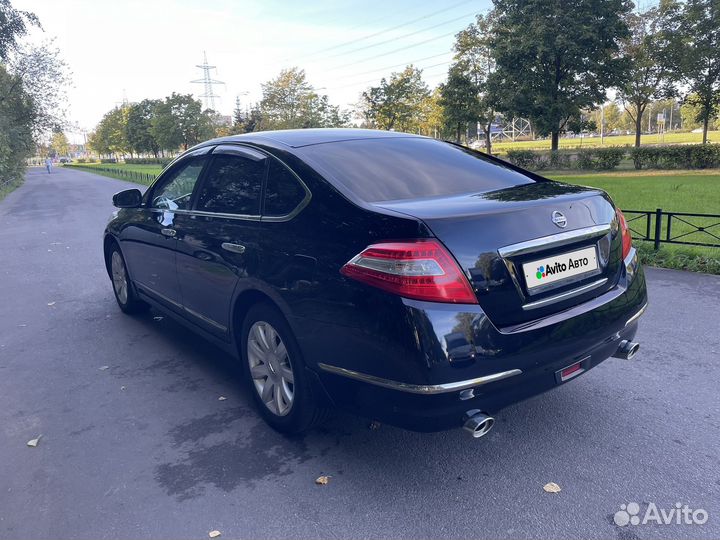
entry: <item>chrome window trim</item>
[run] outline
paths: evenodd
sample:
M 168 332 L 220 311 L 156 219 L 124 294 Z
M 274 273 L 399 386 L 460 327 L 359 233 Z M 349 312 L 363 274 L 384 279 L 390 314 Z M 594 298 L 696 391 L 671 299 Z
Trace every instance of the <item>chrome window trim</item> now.
M 546 236 L 498 248 L 498 252 L 503 258 L 535 252 L 538 248 L 553 248 L 595 237 L 603 236 L 607 234 L 611 231 L 611 223 L 607 223 Z
M 527 310 L 536 309 L 547 305 L 553 303 L 569 299 L 582 294 L 606 284 L 608 280 L 606 277 L 578 288 L 530 303 L 523 304 L 523 310 Z
M 514 369 L 485 376 L 466 380 L 434 385 L 417 385 L 386 379 L 363 373 L 319 362 L 318 367 L 327 372 L 357 380 L 378 386 L 395 390 L 416 394 L 430 395 L 454 392 L 498 381 L 521 374 L 523 372 L 519 369 Z
M 148 208 L 149 211 L 156 212 L 169 213 L 187 215 L 205 217 L 214 217 L 250 221 L 261 221 L 261 215 L 249 215 L 235 214 L 219 213 L 196 210 L 174 209 Z
M 281 159 L 274 155 L 259 148 L 246 144 L 230 143 L 225 145 L 204 147 L 178 157 L 166 168 L 167 170 L 182 157 L 200 155 L 210 153 L 210 155 L 220 155 L 224 152 L 214 152 L 219 148 L 226 148 L 225 155 L 239 155 L 231 151 L 232 146 L 259 153 L 268 158 L 276 160 L 292 174 L 305 192 L 305 198 L 288 214 L 277 216 L 253 215 L 211 212 L 200 210 L 173 210 L 163 209 L 147 206 L 148 211 L 170 211 L 180 214 L 241 220 L 246 221 L 281 222 L 289 221 L 295 217 L 308 205 L 312 198 L 312 193 L 305 183 L 294 170 Z M 264 201 L 269 171 L 265 178 L 262 195 L 261 206 L 264 211 Z

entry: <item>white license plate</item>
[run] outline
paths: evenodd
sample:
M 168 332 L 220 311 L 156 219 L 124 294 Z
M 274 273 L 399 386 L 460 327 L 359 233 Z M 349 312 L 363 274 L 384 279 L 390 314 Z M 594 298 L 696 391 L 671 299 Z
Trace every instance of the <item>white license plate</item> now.
M 596 248 L 590 247 L 579 250 L 549 257 L 523 264 L 523 269 L 528 290 L 561 281 L 588 273 L 597 271 L 598 267 Z

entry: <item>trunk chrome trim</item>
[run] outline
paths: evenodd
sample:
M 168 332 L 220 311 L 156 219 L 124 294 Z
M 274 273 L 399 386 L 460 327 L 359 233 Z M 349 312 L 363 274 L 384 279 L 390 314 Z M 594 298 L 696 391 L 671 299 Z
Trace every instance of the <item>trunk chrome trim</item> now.
M 527 303 L 522 306 L 523 310 L 529 310 L 543 307 L 549 304 L 572 298 L 604 285 L 608 280 L 606 277 L 578 288 L 559 294 L 540 300 L 531 303 Z
M 318 367 L 325 371 L 378 386 L 395 390 L 416 394 L 430 395 L 446 393 L 464 390 L 473 387 L 498 381 L 521 374 L 523 372 L 519 369 L 514 369 L 485 376 L 466 380 L 434 385 L 418 385 L 400 382 L 382 378 L 367 374 L 319 362 Z
M 499 248 L 498 252 L 503 258 L 535 252 L 538 248 L 550 248 L 557 247 L 595 237 L 603 236 L 607 234 L 611 231 L 611 223 L 607 223 L 546 236 L 510 245 Z

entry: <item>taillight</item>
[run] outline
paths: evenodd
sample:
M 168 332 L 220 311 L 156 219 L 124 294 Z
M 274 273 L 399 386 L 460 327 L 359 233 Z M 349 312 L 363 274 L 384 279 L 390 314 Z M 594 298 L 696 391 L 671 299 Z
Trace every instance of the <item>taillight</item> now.
M 477 300 L 469 283 L 454 260 L 442 245 L 434 240 L 416 240 L 412 241 L 379 243 L 371 245 L 354 257 L 341 268 L 341 274 L 364 283 L 401 296 L 421 300 L 453 303 L 476 304 Z
M 632 245 L 632 241 L 631 234 L 628 227 L 626 219 L 624 215 L 620 209 L 617 209 L 616 212 L 618 219 L 620 227 L 622 242 L 622 256 L 624 260 L 629 253 Z

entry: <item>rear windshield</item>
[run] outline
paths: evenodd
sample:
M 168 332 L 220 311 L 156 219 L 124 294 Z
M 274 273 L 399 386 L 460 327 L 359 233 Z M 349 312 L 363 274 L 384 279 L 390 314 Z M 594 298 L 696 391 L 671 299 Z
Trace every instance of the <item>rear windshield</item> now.
M 307 146 L 299 149 L 306 161 L 329 180 L 367 202 L 382 202 L 396 200 L 425 198 L 491 191 L 535 182 L 530 178 L 492 161 L 481 154 L 443 142 L 432 139 L 408 137 L 353 140 Z

